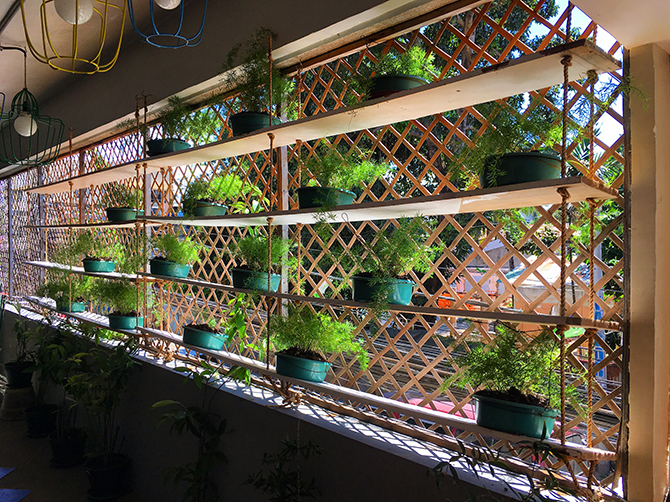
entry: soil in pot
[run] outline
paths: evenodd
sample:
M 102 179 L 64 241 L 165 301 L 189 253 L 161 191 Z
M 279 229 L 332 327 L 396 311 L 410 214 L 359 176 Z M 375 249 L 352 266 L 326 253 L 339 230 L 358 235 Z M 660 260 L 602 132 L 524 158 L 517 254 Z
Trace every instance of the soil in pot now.
M 114 261 L 104 259 L 104 258 L 91 257 L 87 257 L 82 260 L 84 270 L 87 272 L 96 272 L 109 273 L 114 271 L 116 264 Z
M 55 432 L 49 436 L 51 450 L 53 456 L 50 462 L 52 467 L 61 468 L 76 466 L 83 463 L 87 436 L 82 430 L 78 429 L 70 429 L 64 432 L 60 438 Z
M 417 77 L 412 75 L 401 74 L 399 75 L 386 75 L 374 77 L 372 79 L 372 86 L 369 95 L 369 99 L 374 99 L 387 96 L 398 92 L 418 87 L 426 84 L 429 82 L 421 77 Z
M 353 192 L 329 187 L 301 187 L 296 190 L 298 198 L 298 204 L 300 209 L 309 208 L 320 208 L 324 207 L 329 208 L 344 205 L 349 205 L 354 203 L 355 195 Z
M 191 266 L 187 264 L 181 264 L 165 260 L 159 256 L 150 260 L 150 268 L 151 274 L 179 278 L 186 278 L 191 270 Z
M 5 375 L 7 379 L 7 386 L 10 388 L 23 388 L 32 386 L 32 372 L 26 372 L 27 369 L 31 367 L 33 363 L 26 361 L 21 362 L 10 362 L 4 364 L 5 371 Z
M 561 171 L 561 158 L 552 154 L 537 152 L 522 152 L 520 153 L 508 153 L 498 157 L 490 157 L 486 159 L 484 170 L 480 175 L 480 186 L 484 188 L 539 181 L 559 178 Z M 491 166 L 497 163 L 496 172 L 500 173 L 493 177 L 491 173 Z
M 278 118 L 265 113 L 251 112 L 246 111 L 231 115 L 230 120 L 230 125 L 233 132 L 233 136 L 238 136 L 250 133 L 270 126 L 270 119 L 272 119 L 272 125 L 277 125 L 283 122 Z
M 88 492 L 89 500 L 95 501 L 112 500 L 122 495 L 128 491 L 130 487 L 131 469 L 131 459 L 127 455 L 119 454 L 113 454 L 108 456 L 102 455 L 96 456 L 86 461 L 85 466 L 86 472 L 89 480 L 90 488 Z
M 56 430 L 56 423 L 59 407 L 56 405 L 44 404 L 46 405 L 35 405 L 25 409 L 25 415 L 28 429 L 27 436 L 31 438 L 40 438 L 45 437 L 52 433 Z
M 277 353 L 276 354 L 276 370 L 278 374 L 309 381 L 319 382 L 323 382 L 331 365 L 319 354 L 310 351 L 306 351 L 293 347 Z
M 376 279 L 368 274 L 362 274 L 357 276 L 352 276 L 352 297 L 354 301 L 365 302 L 374 302 L 380 300 L 390 304 L 410 305 L 414 289 L 417 285 L 410 280 L 390 278 L 386 279 Z
M 268 276 L 267 272 L 260 272 L 251 270 L 244 268 L 232 268 L 232 275 L 233 287 L 237 288 L 264 291 L 268 291 Z M 281 279 L 281 275 L 272 273 L 270 279 L 270 291 L 275 292 L 278 290 Z
M 187 142 L 183 140 L 175 138 L 168 138 L 166 139 L 156 139 L 147 141 L 147 156 L 151 157 L 159 155 L 188 149 L 191 145 Z
M 184 326 L 183 337 L 183 342 L 190 345 L 212 350 L 220 350 L 223 348 L 225 338 L 217 329 L 213 328 L 206 324 L 194 324 Z

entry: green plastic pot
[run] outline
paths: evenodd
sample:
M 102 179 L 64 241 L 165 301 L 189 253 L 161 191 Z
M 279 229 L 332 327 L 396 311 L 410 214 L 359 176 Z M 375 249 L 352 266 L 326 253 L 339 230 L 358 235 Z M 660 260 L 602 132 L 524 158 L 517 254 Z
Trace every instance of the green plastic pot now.
M 150 268 L 151 274 L 164 276 L 178 278 L 186 278 L 191 270 L 191 266 L 187 264 L 181 264 L 164 260 L 156 259 L 150 259 Z
M 246 111 L 231 115 L 230 120 L 230 125 L 233 132 L 233 136 L 238 136 L 250 133 L 270 126 L 270 115 L 266 113 L 250 112 L 246 112 Z M 278 118 L 273 116 L 272 119 L 272 125 L 278 125 L 283 122 Z
M 131 330 L 135 329 L 138 325 L 138 318 L 135 316 L 123 316 L 111 314 L 108 315 L 109 327 L 110 329 Z M 143 326 L 143 318 L 141 315 L 139 318 L 139 326 Z
M 233 268 L 232 273 L 233 287 L 237 288 L 264 291 L 268 291 L 268 276 L 267 272 L 262 272 Z M 281 275 L 272 273 L 270 283 L 271 287 L 270 291 L 275 292 L 278 290 L 281 278 Z
M 330 363 L 297 357 L 281 353 L 276 353 L 276 370 L 278 374 L 299 379 L 316 382 L 323 382 L 331 365 Z
M 73 302 L 69 303 L 69 309 L 67 303 L 61 303 L 57 302 L 56 309 L 59 312 L 80 313 L 86 311 L 86 302 Z
M 98 272 L 109 273 L 115 270 L 116 263 L 113 261 L 96 260 L 86 259 L 82 260 L 84 270 L 87 272 Z
M 385 298 L 387 303 L 402 305 L 409 305 L 416 285 L 413 281 L 393 278 L 381 280 L 373 278 L 357 276 L 352 276 L 352 292 L 354 301 L 365 302 L 372 302 L 380 298 Z
M 147 156 L 150 157 L 172 152 L 185 150 L 191 147 L 189 143 L 181 139 L 170 138 L 164 139 L 147 140 Z
M 227 210 L 227 206 L 219 204 L 211 203 L 203 201 L 196 201 L 196 206 L 194 212 L 196 217 L 204 217 L 221 216 L 226 214 Z
M 137 210 L 130 208 L 123 208 L 111 207 L 106 209 L 107 219 L 111 222 L 119 222 L 126 221 L 135 220 L 137 216 Z
M 490 157 L 486 159 L 484 170 L 480 175 L 480 184 L 482 188 L 488 188 L 494 186 L 501 186 L 560 178 L 561 171 L 561 159 L 555 155 L 537 152 L 523 152 L 521 153 L 508 153 L 498 157 Z M 491 169 L 497 160 L 498 164 L 497 171 L 502 174 L 491 177 Z
M 506 401 L 475 394 L 474 398 L 476 403 L 476 421 L 479 426 L 503 432 L 537 438 L 550 437 L 556 418 L 560 412 L 553 409 Z
M 369 99 L 374 99 L 390 95 L 398 92 L 415 88 L 427 84 L 428 80 L 411 75 L 401 74 L 399 75 L 388 75 L 373 77 L 371 88 L 369 95 Z
M 183 331 L 183 343 L 211 350 L 221 350 L 224 345 L 225 337 L 214 333 L 202 330 L 196 329 L 190 326 L 184 326 Z
M 309 208 L 334 207 L 344 205 L 349 205 L 354 203 L 355 195 L 353 192 L 329 187 L 303 187 L 297 189 L 298 203 L 300 209 Z

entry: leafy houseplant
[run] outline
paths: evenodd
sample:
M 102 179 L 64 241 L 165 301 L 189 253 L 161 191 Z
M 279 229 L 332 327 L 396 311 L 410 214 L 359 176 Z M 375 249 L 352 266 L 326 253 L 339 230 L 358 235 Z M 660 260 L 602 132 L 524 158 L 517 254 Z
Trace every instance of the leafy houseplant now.
M 138 289 L 132 282 L 124 280 L 107 280 L 97 279 L 92 286 L 92 294 L 98 301 L 102 305 L 110 309 L 108 316 L 110 329 L 124 329 L 131 330 L 143 325 L 143 318 L 138 311 L 138 293 L 140 305 L 142 305 L 144 293 L 143 289 Z
M 319 186 L 310 186 L 302 187 L 297 190 L 300 208 L 322 207 L 326 209 L 336 206 L 354 203 L 355 194 L 350 191 L 354 187 L 371 183 L 387 171 L 387 164 L 366 159 L 353 149 L 345 153 L 341 153 L 333 146 L 327 143 L 322 143 L 328 145 L 316 151 L 304 160 L 304 165 L 315 178 Z M 313 179 L 308 185 L 313 185 Z
M 278 291 L 281 275 L 277 273 L 271 273 L 270 282 L 268 289 L 268 270 L 280 272 L 282 266 L 288 268 L 290 272 L 298 266 L 296 260 L 288 255 L 291 248 L 290 240 L 277 237 L 272 237 L 271 256 L 268 258 L 268 238 L 260 233 L 258 229 L 250 228 L 248 234 L 238 242 L 235 253 L 238 258 L 244 261 L 245 265 L 232 269 L 233 287 L 267 291 Z
M 44 296 L 55 300 L 56 304 L 56 309 L 60 312 L 84 312 L 90 296 L 91 281 L 91 277 L 83 276 L 74 276 L 69 279 L 65 273 L 54 270 L 50 270 L 48 274 L 48 280 L 37 288 L 36 293 L 39 296 Z
M 97 455 L 88 459 L 85 465 L 91 487 L 89 494 L 93 500 L 112 500 L 128 490 L 131 466 L 131 458 L 118 452 L 117 445 L 119 427 L 116 423 L 116 410 L 121 400 L 121 395 L 127 386 L 135 363 L 131 355 L 137 350 L 137 344 L 133 337 L 129 337 L 123 342 L 112 348 L 102 347 L 97 336 L 89 349 L 72 357 L 74 371 L 67 381 L 67 390 L 86 410 L 96 444 Z
M 320 352 L 333 353 L 337 352 L 355 354 L 362 369 L 366 369 L 368 364 L 368 356 L 361 342 L 353 338 L 354 325 L 347 322 L 342 323 L 325 314 L 316 314 L 307 306 L 297 307 L 289 307 L 289 315 L 270 319 L 269 329 L 272 336 L 272 341 L 277 353 L 277 372 L 282 375 L 318 382 L 323 381 L 330 365 Z
M 200 310 L 194 317 L 192 322 L 184 326 L 183 337 L 184 343 L 212 350 L 220 350 L 224 347 L 224 343 L 230 345 L 237 334 L 242 342 L 246 335 L 245 313 L 248 303 L 244 294 L 239 294 L 234 298 L 230 299 L 227 304 L 228 308 L 217 322 L 211 314 L 205 315 L 205 309 Z
M 85 271 L 90 272 L 112 272 L 116 269 L 116 264 L 123 259 L 123 246 L 117 242 L 110 244 L 104 241 L 99 234 L 95 234 L 90 230 L 82 233 L 78 236 L 76 244 L 79 253 L 84 255 L 82 262 Z
M 369 82 L 363 89 L 367 99 L 374 99 L 387 96 L 397 92 L 414 88 L 425 84 L 432 80 L 434 75 L 439 73 L 434 65 L 434 54 L 425 52 L 421 47 L 415 46 L 400 54 L 394 51 L 388 51 L 377 63 L 373 69 L 373 75 Z
M 163 400 L 152 404 L 153 409 L 171 407 L 158 419 L 158 426 L 166 422 L 170 424 L 170 434 L 174 431 L 179 435 L 189 432 L 198 439 L 198 455 L 197 460 L 173 469 L 170 474 L 176 486 L 184 483 L 188 486 L 182 500 L 186 502 L 214 502 L 220 500 L 215 483 L 212 478 L 211 469 L 219 463 L 227 462 L 227 458 L 220 448 L 221 439 L 226 430 L 226 421 L 211 410 L 215 393 L 208 398 L 208 392 L 210 385 L 222 378 L 217 369 L 205 362 L 201 362 L 201 368 L 195 370 L 185 367 L 177 367 L 175 371 L 186 373 L 189 377 L 185 382 L 192 380 L 202 393 L 201 405 L 187 406 L 175 400 Z
M 135 219 L 138 214 L 142 214 L 141 208 L 143 207 L 144 195 L 143 191 L 137 188 L 132 188 L 126 184 L 116 183 L 111 183 L 106 186 L 99 203 L 101 207 L 105 209 L 108 220 L 112 222 L 130 221 Z
M 234 108 L 235 113 L 231 117 L 231 126 L 234 137 L 282 122 L 275 115 L 281 106 L 284 112 L 291 116 L 296 104 L 290 99 L 294 88 L 294 83 L 282 76 L 280 71 L 276 67 L 272 67 L 272 107 L 270 111 L 270 70 L 268 54 L 268 41 L 277 39 L 277 34 L 266 28 L 259 28 L 244 45 L 238 44 L 228 53 L 222 68 L 224 74 L 223 81 L 226 88 L 240 91 L 238 107 Z M 241 63 L 237 65 L 241 54 Z
M 172 277 L 183 278 L 187 277 L 193 263 L 200 261 L 199 254 L 203 247 L 201 244 L 192 241 L 191 237 L 185 237 L 181 240 L 174 235 L 165 233 L 153 239 L 152 243 L 157 252 L 156 256 L 150 260 L 150 269 L 152 274 Z
M 506 432 L 540 438 L 548 437 L 553 429 L 554 421 L 558 413 L 554 408 L 560 406 L 560 378 L 557 372 L 560 348 L 553 334 L 547 330 L 529 342 L 525 334 L 503 323 L 497 323 L 495 327 L 496 335 L 494 342 L 486 347 L 477 346 L 454 360 L 464 370 L 444 382 L 443 389 L 453 384 L 461 386 L 471 385 L 476 391 L 474 397 L 477 403 L 477 423 L 482 426 Z M 565 389 L 569 398 L 574 396 L 576 388 Z
M 382 229 L 372 241 L 364 240 L 362 245 L 353 250 L 353 255 L 363 273 L 352 277 L 352 291 L 354 301 L 390 303 L 409 305 L 415 285 L 413 281 L 403 278 L 413 270 L 420 272 L 427 272 L 438 254 L 443 250 L 441 246 L 429 246 L 424 243 L 427 237 L 421 217 L 411 219 L 405 218 L 398 220 L 398 227 L 391 229 Z
M 259 197 L 261 194 L 260 190 L 256 187 L 246 183 L 235 174 L 227 173 L 229 174 L 218 175 L 214 177 L 208 182 L 201 180 L 195 180 L 188 185 L 182 201 L 185 217 L 210 216 L 224 215 L 228 207 L 224 205 L 228 200 L 236 201 L 240 196 L 248 194 L 252 192 Z
M 207 143 L 219 124 L 215 115 L 211 110 L 206 109 L 190 112 L 182 99 L 176 96 L 168 98 L 168 106 L 158 115 L 157 120 L 162 129 L 162 139 L 147 140 L 147 155 L 152 156 L 187 149 L 191 146 L 187 140 L 193 140 L 196 144 L 201 141 Z

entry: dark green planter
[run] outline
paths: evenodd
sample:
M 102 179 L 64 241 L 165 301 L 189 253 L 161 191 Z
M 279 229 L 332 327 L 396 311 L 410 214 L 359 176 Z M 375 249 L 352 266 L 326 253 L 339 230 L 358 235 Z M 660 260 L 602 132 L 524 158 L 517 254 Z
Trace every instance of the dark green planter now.
M 49 404 L 43 405 L 35 405 L 25 409 L 25 413 L 28 431 L 27 436 L 33 438 L 40 438 L 45 437 L 52 433 L 56 430 L 56 426 L 57 414 L 60 406 Z
M 266 113 L 250 112 L 241 112 L 230 116 L 230 125 L 233 132 L 233 136 L 238 136 L 250 133 L 270 126 L 270 115 Z M 283 122 L 278 118 L 273 116 L 272 119 L 272 125 L 278 125 Z
M 150 259 L 150 268 L 151 274 L 179 278 L 186 278 L 191 270 L 191 266 L 187 264 L 186 265 L 168 261 L 156 259 Z
M 57 302 L 56 307 L 57 312 L 76 313 L 80 313 L 86 311 L 86 302 L 71 302 L 68 309 L 68 303 L 61 303 Z
M 123 316 L 111 314 L 108 315 L 109 327 L 111 329 L 127 330 L 131 330 L 135 329 L 138 325 L 138 318 L 135 316 Z M 139 318 L 139 326 L 143 326 L 143 318 L 141 315 Z
M 302 358 L 280 353 L 276 353 L 276 370 L 278 374 L 299 379 L 316 382 L 323 382 L 331 365 L 331 363 Z
M 112 207 L 106 209 L 107 219 L 111 222 L 119 222 L 126 221 L 135 220 L 137 216 L 137 210 L 130 208 L 110 208 Z
M 15 389 L 30 387 L 32 386 L 32 372 L 26 372 L 33 364 L 29 362 L 9 362 L 4 364 L 5 371 L 5 375 L 7 379 L 7 387 Z
M 505 154 L 500 157 L 488 157 L 485 164 L 484 172 L 480 174 L 480 182 L 482 189 L 494 186 L 501 186 L 560 178 L 561 169 L 561 159 L 555 155 L 537 152 L 524 152 L 522 153 L 511 153 Z M 491 166 L 498 158 L 498 166 L 496 170 L 501 173 L 494 178 L 491 177 Z
M 150 157 L 172 152 L 185 150 L 191 147 L 189 143 L 180 139 L 167 138 L 169 139 L 156 139 L 147 141 L 147 156 Z
M 268 276 L 267 272 L 260 272 L 242 269 L 233 268 L 232 270 L 233 288 L 249 289 L 261 291 L 268 291 Z M 281 274 L 271 274 L 270 291 L 275 292 L 278 290 L 281 278 Z
M 184 326 L 183 331 L 183 343 L 211 350 L 220 350 L 224 347 L 225 336 L 193 328 L 189 326 Z
M 553 429 L 555 420 L 559 413 L 557 410 L 501 400 L 474 394 L 476 405 L 476 421 L 479 426 L 503 432 L 537 438 L 549 437 Z
M 114 500 L 130 490 L 131 470 L 131 459 L 126 455 L 116 453 L 108 456 L 104 455 L 93 457 L 86 461 L 85 468 L 89 481 L 90 487 L 88 495 L 90 501 Z
M 380 297 L 385 298 L 386 303 L 402 305 L 410 305 L 414 289 L 416 285 L 413 281 L 400 279 L 386 279 L 382 282 L 378 279 L 356 276 L 352 276 L 352 293 L 354 301 L 365 302 L 373 302 Z
M 384 76 L 372 77 L 372 84 L 368 99 L 374 99 L 390 95 L 398 92 L 415 88 L 427 84 L 428 81 L 420 77 L 409 75 L 386 75 Z
M 299 209 L 310 208 L 331 207 L 354 204 L 355 194 L 352 192 L 330 187 L 303 187 L 296 190 L 298 197 Z
M 97 260 L 83 259 L 82 261 L 84 270 L 87 272 L 98 272 L 109 273 L 115 270 L 116 263 L 113 261 L 105 261 Z
M 56 433 L 52 433 L 49 437 L 52 454 L 51 465 L 57 468 L 62 468 L 80 465 L 84 460 L 85 448 L 87 437 L 83 431 L 79 428 L 67 430 L 62 437 L 57 437 Z
M 206 202 L 204 201 L 196 201 L 196 205 L 194 213 L 196 217 L 203 217 L 222 216 L 226 214 L 228 208 L 224 205 Z

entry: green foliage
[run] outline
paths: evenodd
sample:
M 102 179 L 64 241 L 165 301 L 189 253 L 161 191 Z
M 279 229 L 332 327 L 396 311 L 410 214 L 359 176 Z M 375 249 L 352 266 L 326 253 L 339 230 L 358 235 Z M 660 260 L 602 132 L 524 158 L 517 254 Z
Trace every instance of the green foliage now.
M 279 453 L 275 454 L 264 453 L 262 462 L 263 468 L 258 472 L 249 476 L 245 483 L 252 485 L 255 489 L 269 494 L 271 502 L 299 502 L 306 497 L 315 498 L 318 492 L 314 478 L 308 481 L 301 474 L 300 463 L 306 463 L 314 456 L 323 454 L 321 447 L 311 441 L 301 445 L 298 439 L 292 441 L 288 439 L 282 441 L 283 447 Z
M 353 148 L 345 153 L 341 153 L 333 146 L 324 140 L 320 149 L 316 149 L 312 155 L 303 157 L 304 165 L 314 176 L 321 187 L 328 187 L 349 190 L 356 186 L 369 184 L 388 171 L 388 163 L 384 163 L 366 159 Z M 366 152 L 365 157 L 370 156 Z
M 219 380 L 221 376 L 216 368 L 203 361 L 198 371 L 185 367 L 175 368 L 180 372 L 185 373 L 191 378 L 184 380 L 187 382 L 192 380 L 202 392 L 202 401 L 201 405 L 187 406 L 175 400 L 164 400 L 156 402 L 151 407 L 155 409 L 167 407 L 171 408 L 158 418 L 158 426 L 164 423 L 170 423 L 170 433 L 175 432 L 179 435 L 186 433 L 192 433 L 198 440 L 198 456 L 196 461 L 172 469 L 168 476 L 174 481 L 175 485 L 186 484 L 187 488 L 182 501 L 187 502 L 214 502 L 220 500 L 210 471 L 219 463 L 227 462 L 227 458 L 220 448 L 221 439 L 226 429 L 226 420 L 222 418 L 211 410 L 214 395 L 207 401 L 207 392 L 211 383 Z
M 67 273 L 50 270 L 47 276 L 48 280 L 37 288 L 36 293 L 37 296 L 52 298 L 60 306 L 66 306 L 72 301 L 88 301 L 90 297 L 90 293 L 92 277 L 75 275 L 68 279 Z
M 109 243 L 104 240 L 101 233 L 97 232 L 95 233 L 91 230 L 86 230 L 79 235 L 75 245 L 79 255 L 83 255 L 87 258 L 96 258 L 119 263 L 123 260 L 124 251 L 122 245 L 118 242 Z
M 269 100 L 270 76 L 268 54 L 268 43 L 269 39 L 276 41 L 278 35 L 268 28 L 259 28 L 245 44 L 238 44 L 228 53 L 222 67 L 224 86 L 229 89 L 234 89 L 240 93 L 241 106 L 247 111 L 276 113 L 281 102 L 282 110 L 290 117 L 295 116 L 296 103 L 291 99 L 295 86 L 294 82 L 283 77 L 279 69 L 273 66 L 272 75 L 272 96 L 273 110 L 269 110 Z
M 31 336 L 34 336 L 34 331 L 36 328 L 33 321 L 27 320 L 21 316 L 21 311 L 22 307 L 18 300 L 12 303 L 12 305 L 18 315 L 14 323 L 12 331 L 16 339 L 16 356 L 15 361 L 20 363 L 23 362 L 35 362 L 35 350 L 29 349 L 28 344 Z
M 235 254 L 246 263 L 250 270 L 261 272 L 266 272 L 268 269 L 268 240 L 266 236 L 262 236 L 259 232 L 250 232 L 245 237 L 238 241 Z M 285 266 L 292 270 L 296 268 L 297 264 L 296 260 L 288 255 L 292 246 L 291 240 L 277 237 L 273 237 L 270 255 L 270 260 L 273 271 L 280 272 L 281 266 Z
M 555 408 L 560 405 L 560 377 L 557 372 L 559 361 L 560 346 L 552 332 L 546 330 L 528 343 L 523 333 L 503 323 L 497 323 L 495 327 L 496 335 L 495 341 L 485 347 L 477 346 L 462 356 L 455 357 L 455 362 L 465 370 L 444 382 L 443 389 L 452 384 L 463 386 L 470 385 L 476 389 L 484 388 L 495 391 L 506 392 L 512 388 L 516 389 L 527 395 L 533 395 L 546 399 L 550 407 Z
M 207 143 L 215 131 L 220 125 L 214 112 L 208 109 L 203 109 L 191 112 L 182 99 L 176 96 L 171 96 L 168 100 L 168 105 L 158 116 L 156 121 L 161 125 L 164 139 L 172 139 L 193 140 L 196 144 L 200 142 Z
M 274 346 L 278 350 L 284 350 L 290 348 L 296 348 L 302 351 L 316 353 L 340 353 L 355 354 L 362 369 L 366 369 L 368 364 L 368 355 L 361 341 L 354 338 L 354 326 L 348 322 L 340 322 L 325 314 L 316 314 L 307 306 L 298 307 L 290 306 L 288 316 L 272 317 L 269 328 Z
M 406 51 L 400 54 L 395 51 L 388 51 L 378 62 L 374 70 L 375 75 L 410 75 L 423 78 L 430 82 L 433 78 L 433 76 L 439 73 L 434 64 L 434 53 L 428 53 L 419 46 L 412 46 Z
M 235 201 L 241 197 L 251 193 L 257 197 L 261 197 L 261 192 L 257 187 L 247 183 L 235 174 L 230 173 L 215 176 L 208 182 L 201 180 L 194 180 L 188 185 L 182 201 L 185 217 L 193 217 L 195 214 L 195 209 L 198 201 L 205 201 L 223 204 L 230 200 Z M 233 203 L 233 209 L 237 212 L 242 212 L 244 207 L 244 201 L 237 204 Z
M 114 182 L 106 184 L 97 205 L 102 209 L 114 207 L 119 208 L 143 209 L 144 199 L 144 195 L 143 191 L 136 188 L 132 188 L 126 184 Z
M 374 239 L 370 241 L 366 240 L 360 245 L 353 249 L 352 255 L 362 270 L 371 274 L 376 278 L 383 279 L 403 277 L 413 270 L 420 272 L 427 272 L 435 259 L 442 251 L 442 247 L 435 245 L 430 246 L 425 244 L 427 234 L 423 227 L 423 218 L 417 217 L 412 219 L 406 218 L 398 219 L 398 227 L 390 227 L 379 231 Z
M 188 236 L 184 237 L 181 241 L 175 235 L 166 233 L 159 236 L 155 236 L 152 240 L 152 244 L 158 252 L 165 260 L 181 264 L 192 264 L 200 261 L 199 253 L 204 249 L 202 245 L 194 241 Z
M 123 280 L 112 280 L 96 279 L 91 288 L 91 294 L 101 306 L 110 308 L 112 312 L 118 315 L 135 315 L 137 312 L 137 299 L 138 289 L 132 282 Z M 139 287 L 139 297 L 140 305 L 143 305 L 144 289 Z

